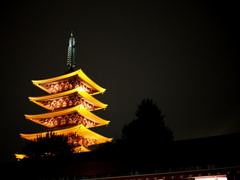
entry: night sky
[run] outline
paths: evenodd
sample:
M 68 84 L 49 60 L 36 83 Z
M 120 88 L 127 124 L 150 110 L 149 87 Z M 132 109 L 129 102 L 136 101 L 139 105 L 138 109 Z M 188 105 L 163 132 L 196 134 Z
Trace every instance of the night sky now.
M 37 1 L 25 3 L 12 1 L 1 5 L 1 27 L 0 31 L 1 45 L 1 97 L 2 101 L 1 112 L 1 123 L 0 140 L 1 144 L 0 161 L 8 161 L 14 158 L 13 154 L 20 151 L 25 142 L 20 139 L 19 133 L 37 132 L 42 131 L 42 127 L 24 118 L 24 114 L 36 114 L 46 112 L 44 109 L 29 101 L 27 97 L 46 95 L 46 93 L 33 85 L 30 80 L 50 78 L 64 74 L 66 67 L 67 50 L 70 33 L 73 29 L 76 42 L 76 57 L 77 69 L 81 68 L 91 79 L 101 86 L 107 89 L 105 93 L 94 96 L 99 100 L 109 105 L 107 109 L 93 112 L 103 118 L 111 121 L 108 127 L 94 128 L 93 130 L 109 137 L 120 136 L 123 125 L 131 121 L 135 116 L 138 104 L 145 98 L 152 98 L 162 110 L 165 117 L 165 124 L 174 131 L 175 140 L 195 138 L 240 132 L 240 125 L 239 48 L 240 33 L 239 24 L 239 9 L 235 1 L 216 2 L 212 1 L 162 1 L 158 2 L 146 1 L 127 2 L 117 1 L 79 1 L 49 2 Z

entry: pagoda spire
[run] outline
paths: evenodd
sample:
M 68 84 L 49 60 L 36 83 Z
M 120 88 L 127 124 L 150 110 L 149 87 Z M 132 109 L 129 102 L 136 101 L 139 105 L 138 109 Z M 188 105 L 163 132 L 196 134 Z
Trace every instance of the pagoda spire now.
M 68 67 L 67 71 L 70 72 L 68 71 L 73 71 L 75 67 L 76 64 L 75 59 L 75 39 L 73 35 L 73 31 L 72 30 L 71 35 L 69 39 L 68 53 L 67 56 L 67 69 Z

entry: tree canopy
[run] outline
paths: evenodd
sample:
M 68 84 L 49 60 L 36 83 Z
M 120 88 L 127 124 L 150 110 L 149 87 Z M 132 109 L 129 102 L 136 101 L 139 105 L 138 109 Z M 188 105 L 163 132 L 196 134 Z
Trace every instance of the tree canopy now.
M 34 141 L 28 141 L 23 149 L 23 153 L 30 157 L 35 157 L 35 158 L 39 157 L 52 156 L 57 156 L 62 155 L 71 154 L 73 150 L 71 145 L 68 144 L 68 136 L 58 135 L 53 134 L 55 133 L 49 132 L 46 135 L 46 137 L 39 137 Z
M 157 105 L 150 99 L 144 99 L 140 104 L 135 114 L 136 118 L 131 122 L 130 123 L 125 125 L 122 130 L 122 138 L 129 147 L 137 148 L 140 149 L 144 146 L 153 149 L 161 149 L 168 145 L 168 144 L 173 142 L 174 139 L 172 130 L 165 125 L 164 116 L 162 113 L 161 109 L 159 109 Z

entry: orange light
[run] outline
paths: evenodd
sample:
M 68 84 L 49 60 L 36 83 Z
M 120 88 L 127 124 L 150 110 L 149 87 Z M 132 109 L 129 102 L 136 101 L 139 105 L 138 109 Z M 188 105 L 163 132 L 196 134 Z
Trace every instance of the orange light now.
M 73 147 L 74 153 L 88 152 L 92 151 L 91 150 L 83 146 L 78 146 L 74 148 Z
M 48 113 L 32 115 L 25 115 L 26 118 L 34 122 L 45 126 L 48 127 L 52 128 L 52 126 L 48 126 L 48 125 L 41 122 L 40 120 L 43 119 L 48 118 L 52 118 L 62 116 L 69 114 L 78 113 L 78 114 L 83 116 L 90 120 L 95 122 L 98 123 L 95 127 L 97 126 L 108 125 L 110 121 L 105 120 L 87 110 L 79 105 L 77 106 L 76 106 L 69 108 L 57 111 L 50 112 Z
M 67 135 L 72 133 L 76 133 L 76 135 L 85 137 L 96 140 L 96 144 L 104 143 L 113 141 L 112 140 L 112 138 L 108 138 L 101 135 L 92 131 L 81 124 L 68 128 L 52 131 L 55 135 Z M 21 133 L 20 136 L 25 139 L 33 141 L 37 139 L 39 137 L 46 137 L 47 132 L 42 132 L 38 133 L 26 134 Z
M 24 154 L 15 154 L 16 159 L 21 160 L 25 158 L 27 158 L 29 157 Z
M 93 104 L 99 108 L 94 109 L 96 110 L 101 109 L 105 109 L 107 106 L 107 104 L 105 104 L 99 101 L 89 94 L 86 92 L 79 89 L 81 88 L 77 88 L 63 92 L 55 94 L 43 96 L 37 97 L 29 97 L 30 101 L 31 101 L 37 104 L 38 105 L 43 107 L 49 110 L 54 110 L 50 108 L 42 103 L 40 102 L 44 101 L 58 99 L 64 97 L 70 96 L 75 94 L 76 93 L 78 94 L 88 102 L 92 103 Z
M 26 118 L 32 121 L 50 128 L 54 128 L 54 130 L 50 130 L 43 132 L 27 134 L 20 133 L 20 136 L 25 139 L 33 141 L 37 140 L 37 138 L 42 138 L 46 137 L 48 132 L 51 132 L 55 135 L 63 135 L 68 136 L 68 143 L 75 146 L 73 149 L 74 153 L 85 152 L 92 151 L 86 147 L 96 144 L 111 142 L 112 138 L 105 137 L 88 129 L 88 128 L 110 124 L 109 121 L 103 119 L 90 112 L 91 111 L 101 109 L 105 109 L 107 105 L 94 98 L 92 95 L 106 92 L 106 90 L 95 83 L 79 69 L 71 73 L 52 78 L 41 80 L 32 80 L 33 84 L 51 94 L 46 96 L 36 97 L 29 97 L 30 100 L 38 105 L 51 111 L 47 113 L 32 115 L 25 115 Z M 21 154 L 15 154 L 16 158 L 20 159 L 28 157 Z
M 40 84 L 51 83 L 57 81 L 63 80 L 77 75 L 80 79 L 88 84 L 94 88 L 98 92 L 91 94 L 93 95 L 101 93 L 103 93 L 107 90 L 98 85 L 93 81 L 80 69 L 73 72 L 59 76 L 52 78 L 41 80 L 32 80 L 33 84 L 37 86 L 47 92 L 50 93 L 48 89 L 47 89 L 43 86 Z

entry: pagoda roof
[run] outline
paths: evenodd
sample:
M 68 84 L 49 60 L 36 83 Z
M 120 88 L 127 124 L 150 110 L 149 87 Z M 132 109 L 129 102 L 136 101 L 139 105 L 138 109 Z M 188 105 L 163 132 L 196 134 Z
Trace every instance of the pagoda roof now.
M 96 89 L 96 92 L 92 94 L 104 93 L 106 89 L 103 88 L 90 79 L 81 69 L 80 69 L 73 72 L 66 74 L 51 78 L 40 80 L 32 80 L 33 84 L 40 88 L 49 93 L 51 93 L 48 89 L 41 85 L 42 84 L 52 83 L 55 82 L 70 78 L 74 76 L 78 76 L 80 79 L 84 81 L 95 89 Z
M 73 134 L 84 137 L 96 140 L 96 143 L 94 144 L 99 144 L 107 142 L 111 142 L 112 140 L 112 138 L 108 138 L 101 135 L 92 131 L 84 126 L 85 125 L 80 124 L 79 125 L 73 126 L 69 128 L 67 128 L 51 131 L 53 134 L 58 135 L 64 135 Z M 39 137 L 46 137 L 46 136 L 48 132 L 40 132 L 38 133 L 25 134 L 21 133 L 20 135 L 22 138 L 33 141 L 37 139 Z
M 32 121 L 45 126 L 51 128 L 52 126 L 45 124 L 41 122 L 40 123 L 40 119 L 46 118 L 50 118 L 58 116 L 60 116 L 73 113 L 76 112 L 81 115 L 93 121 L 99 123 L 95 126 L 100 126 L 109 124 L 110 121 L 105 120 L 94 114 L 79 105 L 66 109 L 64 109 L 56 111 L 40 114 L 32 115 L 25 115 L 26 118 Z
M 76 93 L 78 94 L 87 101 L 92 103 L 98 108 L 96 108 L 93 110 L 104 109 L 107 107 L 107 104 L 105 104 L 99 101 L 95 98 L 86 92 L 80 87 L 70 90 L 55 94 L 43 96 L 35 97 L 29 97 L 30 101 L 31 101 L 49 110 L 54 110 L 50 108 L 49 107 L 44 105 L 41 101 L 45 101 L 53 99 L 58 99 L 64 97 L 68 97 L 66 96 L 72 95 Z

